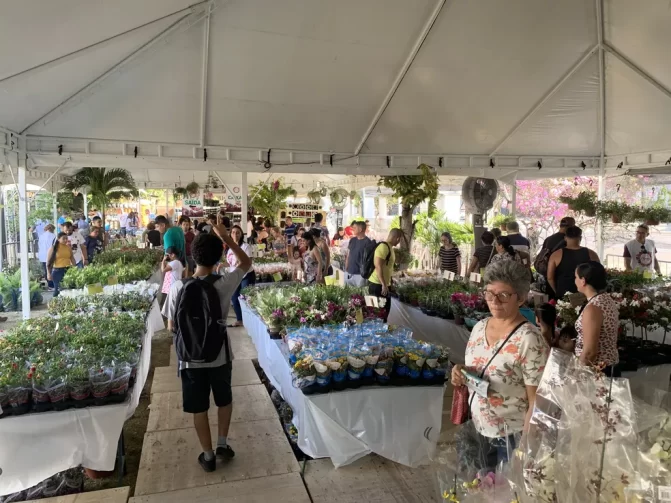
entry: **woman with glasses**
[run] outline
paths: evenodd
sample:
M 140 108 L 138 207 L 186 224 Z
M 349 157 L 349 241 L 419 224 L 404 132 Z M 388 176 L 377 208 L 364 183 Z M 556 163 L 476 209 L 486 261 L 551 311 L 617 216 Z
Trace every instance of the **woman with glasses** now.
M 593 365 L 604 367 L 603 371 L 607 376 L 620 377 L 620 372 L 616 365 L 619 361 L 617 342 L 619 326 L 619 308 L 609 294 L 605 292 L 607 284 L 607 276 L 604 268 L 599 262 L 589 261 L 580 265 L 575 269 L 574 281 L 578 291 L 587 297 L 587 304 L 581 311 L 576 322 L 575 327 L 578 335 L 575 348 L 575 353 L 584 365 Z
M 592 261 L 599 262 L 598 255 L 589 248 L 581 246 L 582 234 L 581 228 L 573 226 L 566 229 L 565 236 L 566 246 L 552 253 L 549 259 L 548 266 L 547 279 L 556 295 L 556 299 L 561 299 L 567 293 L 576 293 L 575 273 L 576 267 L 580 264 Z
M 536 327 L 521 314 L 519 309 L 527 299 L 529 288 L 528 274 L 526 268 L 516 261 L 507 260 L 488 265 L 484 276 L 485 286 L 484 295 L 492 316 L 476 324 L 470 336 L 465 355 L 465 365 L 455 365 L 452 372 L 452 382 L 455 387 L 466 386 L 467 376 L 481 377 L 488 385 L 485 392 L 469 392 L 469 408 L 477 434 L 477 447 L 486 461 L 486 465 L 478 468 L 494 469 L 498 462 L 507 460 L 506 439 L 514 445 L 514 436 L 527 429 L 539 383 L 549 354 L 549 347 Z

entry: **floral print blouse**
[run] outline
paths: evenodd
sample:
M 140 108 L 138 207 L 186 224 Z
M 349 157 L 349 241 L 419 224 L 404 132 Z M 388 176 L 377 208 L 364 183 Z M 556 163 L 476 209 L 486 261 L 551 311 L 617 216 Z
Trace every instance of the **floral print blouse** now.
M 546 364 L 550 349 L 537 328 L 529 322 L 516 331 L 487 368 L 483 378 L 489 382 L 488 397 L 484 398 L 476 394 L 471 404 L 471 414 L 477 431 L 485 437 L 501 437 L 522 431 L 524 427 L 525 415 L 529 405 L 525 385 L 538 386 Z M 488 345 L 485 334 L 489 318 L 477 323 L 473 329 L 467 345 L 465 357 L 466 367 L 469 372 L 479 376 L 497 349 L 504 341 L 508 334 L 492 346 Z

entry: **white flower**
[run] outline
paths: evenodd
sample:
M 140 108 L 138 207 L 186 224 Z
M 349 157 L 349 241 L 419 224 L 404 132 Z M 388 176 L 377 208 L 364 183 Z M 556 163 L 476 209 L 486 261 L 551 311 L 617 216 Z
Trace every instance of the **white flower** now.
M 575 307 L 575 312 L 578 314 L 582 313 L 581 312 L 581 307 L 579 306 L 577 307 Z
M 622 293 L 618 292 L 612 292 L 611 295 L 611 297 L 618 299 L 621 299 L 623 297 Z
M 634 307 L 640 307 L 640 302 L 637 300 L 632 300 L 630 303 L 631 306 Z
M 658 290 L 654 292 L 654 296 L 657 297 L 662 297 L 665 295 L 660 291 Z
M 641 299 L 641 301 L 645 303 L 647 302 L 651 302 L 651 299 L 650 298 L 646 296 Z

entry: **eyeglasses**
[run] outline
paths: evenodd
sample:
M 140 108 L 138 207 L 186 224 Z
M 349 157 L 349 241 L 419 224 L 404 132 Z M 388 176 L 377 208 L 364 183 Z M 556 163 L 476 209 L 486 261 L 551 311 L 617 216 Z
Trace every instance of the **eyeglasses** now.
M 483 294 L 486 301 L 491 302 L 497 299 L 501 303 L 505 303 L 509 302 L 516 293 L 505 292 L 495 293 L 490 291 L 484 290 Z

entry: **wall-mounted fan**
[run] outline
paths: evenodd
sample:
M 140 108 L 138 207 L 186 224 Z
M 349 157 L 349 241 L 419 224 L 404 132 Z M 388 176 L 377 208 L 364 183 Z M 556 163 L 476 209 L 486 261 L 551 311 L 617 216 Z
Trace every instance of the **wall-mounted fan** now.
M 492 179 L 473 177 L 469 177 L 464 182 L 462 189 L 462 198 L 466 211 L 475 215 L 483 215 L 493 207 L 498 191 L 498 184 L 496 180 Z

